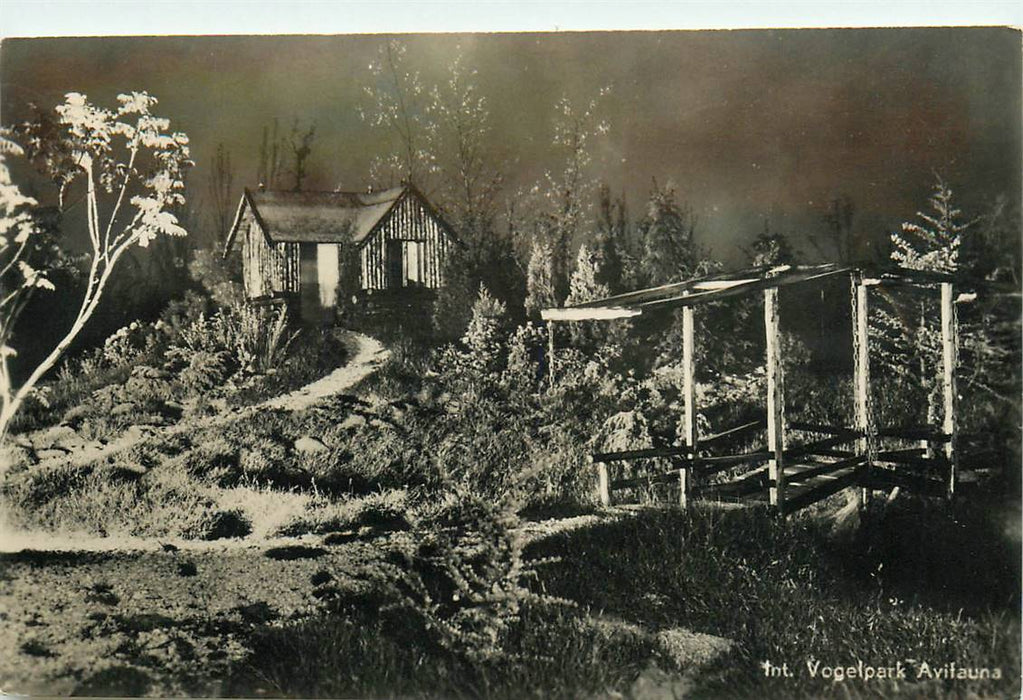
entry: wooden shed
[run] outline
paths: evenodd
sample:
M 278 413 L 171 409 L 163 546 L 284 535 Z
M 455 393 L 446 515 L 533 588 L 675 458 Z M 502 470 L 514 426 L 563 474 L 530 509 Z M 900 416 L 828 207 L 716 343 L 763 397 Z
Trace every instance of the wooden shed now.
M 240 240 L 245 292 L 250 301 L 282 299 L 298 303 L 303 320 L 312 321 L 332 319 L 346 259 L 356 261 L 358 279 L 352 286 L 362 298 L 382 293 L 415 295 L 417 291 L 438 289 L 443 283 L 443 263 L 452 245 L 459 245 L 453 230 L 415 187 L 405 185 L 376 192 L 310 192 L 245 190 L 225 244 L 225 258 Z

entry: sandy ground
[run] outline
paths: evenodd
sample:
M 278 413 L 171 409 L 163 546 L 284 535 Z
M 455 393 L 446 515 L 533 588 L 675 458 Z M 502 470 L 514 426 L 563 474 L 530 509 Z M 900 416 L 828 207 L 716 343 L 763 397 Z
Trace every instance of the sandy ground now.
M 245 640 L 255 625 L 300 619 L 317 611 L 325 597 L 364 590 L 358 573 L 379 557 L 379 544 L 367 539 L 331 545 L 307 539 L 303 544 L 293 539 L 284 545 L 267 541 L 171 551 L 156 550 L 72 552 L 28 551 L 0 556 L 0 693 L 63 695 L 78 693 L 112 695 L 219 695 L 228 666 L 243 658 L 249 650 Z
M 176 696 L 215 696 L 223 694 L 229 670 L 247 657 L 251 632 L 261 626 L 297 621 L 321 611 L 325 600 L 355 596 L 367 590 L 367 578 L 388 547 L 385 533 L 365 533 L 262 540 L 176 541 L 173 546 L 151 540 L 83 540 L 72 544 L 76 551 L 40 551 L 29 549 L 0 556 L 0 694 L 63 695 L 75 694 Z M 669 664 L 664 670 L 652 661 L 631 686 L 626 697 L 648 699 L 686 696 L 693 688 L 693 674 L 732 647 L 728 640 L 679 628 L 650 632 L 621 620 L 599 616 L 590 623 L 610 630 L 650 635 Z M 527 539 L 534 540 L 630 515 L 624 511 L 529 523 L 523 529 Z

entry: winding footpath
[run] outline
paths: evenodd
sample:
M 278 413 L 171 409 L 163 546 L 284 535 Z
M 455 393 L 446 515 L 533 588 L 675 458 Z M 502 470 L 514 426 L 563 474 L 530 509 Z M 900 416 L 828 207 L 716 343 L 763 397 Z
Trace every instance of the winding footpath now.
M 266 401 L 248 409 L 249 412 L 268 409 L 295 411 L 304 409 L 326 398 L 346 391 L 360 382 L 371 374 L 388 358 L 390 353 L 378 340 L 362 334 L 349 332 L 348 336 L 355 345 L 355 354 L 349 362 L 320 379 L 289 393 Z
M 351 357 L 347 363 L 319 379 L 293 391 L 251 406 L 227 410 L 215 416 L 201 419 L 204 428 L 229 424 L 267 410 L 300 411 L 332 396 L 348 391 L 373 373 L 391 354 L 379 341 L 366 335 L 348 331 L 345 340 L 350 349 Z M 73 540 L 48 534 L 5 530 L 0 512 L 0 554 L 26 550 L 75 551 L 112 551 L 157 549 L 161 543 L 147 538 L 131 538 L 77 537 Z M 130 428 L 117 438 L 105 443 L 93 441 L 70 453 L 41 460 L 34 468 L 63 463 L 80 466 L 108 457 L 127 449 L 140 441 L 171 436 L 195 429 L 195 420 L 184 420 L 176 424 L 160 428 Z M 226 546 L 240 546 L 235 542 L 225 543 L 217 541 L 211 542 L 187 542 L 190 549 L 222 549 Z M 262 546 L 272 546 L 275 541 L 265 541 Z M 0 464 L 0 475 L 6 468 L 6 464 Z
M 247 417 L 264 410 L 278 410 L 297 411 L 302 410 L 326 398 L 346 391 L 370 375 L 389 357 L 389 353 L 378 340 L 362 334 L 349 331 L 345 335 L 346 344 L 352 349 L 352 357 L 345 365 L 336 369 L 327 375 L 305 386 L 288 393 L 251 406 L 227 410 L 217 415 L 200 419 L 204 427 L 211 427 L 230 423 Z M 69 454 L 40 460 L 38 466 L 50 465 L 60 462 L 69 462 L 74 466 L 80 466 L 112 455 L 129 448 L 140 440 L 158 437 L 166 437 L 190 431 L 195 427 L 194 420 L 184 420 L 176 424 L 164 427 L 133 426 L 118 437 L 105 443 L 96 441 L 89 442 Z M 28 437 L 31 439 L 56 429 L 50 428 Z M 0 465 L 1 474 L 7 465 Z

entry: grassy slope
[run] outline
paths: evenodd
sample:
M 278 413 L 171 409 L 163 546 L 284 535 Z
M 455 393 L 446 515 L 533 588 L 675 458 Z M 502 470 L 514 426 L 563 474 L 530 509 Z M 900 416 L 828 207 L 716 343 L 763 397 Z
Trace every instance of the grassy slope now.
M 249 657 L 232 670 L 226 690 L 243 696 L 266 692 L 294 696 L 423 696 L 564 697 L 626 691 L 653 653 L 645 639 L 596 632 L 580 614 L 609 614 L 654 630 L 682 626 L 736 640 L 735 650 L 700 677 L 698 691 L 708 696 L 814 697 L 826 694 L 940 696 L 948 695 L 1019 696 L 1019 546 L 1006 541 L 997 521 L 978 508 L 962 508 L 954 513 L 905 499 L 887 512 L 869 517 L 856 540 L 831 540 L 822 522 L 806 515 L 781 522 L 762 512 L 703 510 L 650 512 L 553 537 L 532 547 L 535 555 L 560 557 L 539 582 L 547 592 L 575 601 L 580 608 L 531 610 L 518 627 L 507 655 L 473 664 L 436 646 L 408 615 L 382 611 L 377 599 L 340 599 L 308 620 L 246 628 Z M 339 396 L 331 404 L 297 414 L 269 411 L 226 428 L 199 430 L 174 444 L 148 444 L 110 464 L 94 464 L 90 470 L 15 475 L 6 492 L 25 523 L 56 529 L 204 538 L 266 531 L 269 499 L 282 507 L 272 518 L 280 534 L 320 533 L 360 525 L 366 513 L 401 511 L 407 504 L 399 496 L 364 509 L 352 500 L 403 486 L 413 477 L 426 476 L 414 438 L 423 428 L 396 408 Z M 1007 679 L 996 683 L 845 683 L 837 685 L 800 675 L 790 680 L 765 679 L 758 664 L 766 659 L 802 669 L 810 657 L 828 664 L 927 662 L 1001 667 Z M 318 435 L 329 447 L 324 454 L 297 454 L 290 445 L 303 434 Z
M 1018 549 L 1007 543 L 990 519 L 974 510 L 953 515 L 917 503 L 906 503 L 890 513 L 873 516 L 855 541 L 834 542 L 822 525 L 808 516 L 781 522 L 762 512 L 704 510 L 655 512 L 602 527 L 571 533 L 538 546 L 539 553 L 563 557 L 548 583 L 551 592 L 571 597 L 584 605 L 656 627 L 683 625 L 736 640 L 735 651 L 704 676 L 702 690 L 706 696 L 812 697 L 831 693 L 885 697 L 900 691 L 912 696 L 965 696 L 974 691 L 984 697 L 1019 696 L 1020 638 Z M 1007 678 L 1001 682 L 905 683 L 846 681 L 841 687 L 808 677 L 805 662 L 813 658 L 825 664 L 888 664 L 920 662 L 999 667 Z M 794 679 L 767 679 L 758 664 L 767 660 L 797 669 Z

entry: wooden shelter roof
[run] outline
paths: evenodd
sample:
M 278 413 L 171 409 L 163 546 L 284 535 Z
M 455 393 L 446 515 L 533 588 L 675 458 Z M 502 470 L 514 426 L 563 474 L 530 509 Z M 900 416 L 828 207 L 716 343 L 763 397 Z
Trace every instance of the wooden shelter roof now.
M 827 278 L 855 273 L 861 274 L 868 285 L 904 284 L 929 286 L 946 282 L 955 282 L 962 286 L 963 279 L 952 274 L 894 267 L 871 270 L 830 263 L 817 265 L 761 267 L 715 274 L 657 287 L 644 289 L 562 307 L 541 310 L 541 318 L 551 321 L 603 320 L 634 317 L 653 310 L 678 308 L 700 304 L 755 291 L 823 280 Z M 968 287 L 984 286 L 983 282 L 975 282 L 964 285 Z

